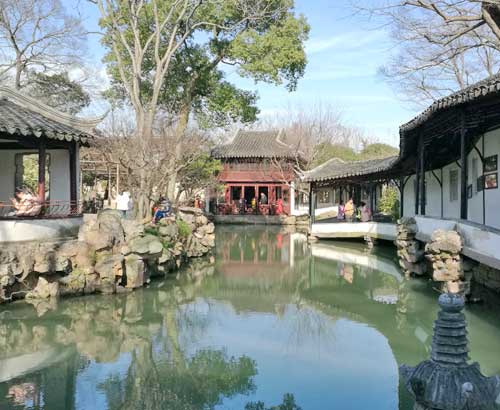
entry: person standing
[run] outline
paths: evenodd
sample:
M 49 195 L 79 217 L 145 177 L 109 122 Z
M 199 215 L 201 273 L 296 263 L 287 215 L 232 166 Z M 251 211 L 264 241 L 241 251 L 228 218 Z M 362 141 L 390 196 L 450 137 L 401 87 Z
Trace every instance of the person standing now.
M 119 210 L 124 218 L 126 217 L 126 214 L 129 209 L 129 203 L 130 199 L 129 194 L 128 192 L 121 192 L 117 195 L 116 202 L 116 209 Z
M 353 222 L 354 217 L 355 213 L 355 206 L 352 198 L 351 197 L 347 203 L 346 203 L 344 208 L 345 218 L 348 222 Z
M 265 193 L 263 192 L 261 192 L 260 197 L 260 204 L 265 205 L 267 205 L 268 201 L 268 199 Z
M 360 218 L 362 222 L 366 222 L 371 221 L 372 217 L 372 213 L 371 210 L 365 202 L 361 202 L 361 218 Z
M 340 200 L 340 202 L 338 206 L 337 220 L 345 220 L 345 206 L 343 200 Z

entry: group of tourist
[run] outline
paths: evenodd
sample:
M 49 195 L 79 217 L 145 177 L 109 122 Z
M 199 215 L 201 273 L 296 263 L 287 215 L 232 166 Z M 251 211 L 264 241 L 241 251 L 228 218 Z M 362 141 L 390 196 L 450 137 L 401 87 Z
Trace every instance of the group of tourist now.
M 239 207 L 239 213 L 242 214 L 248 213 L 250 211 L 255 214 L 260 213 L 265 213 L 263 208 L 268 208 L 270 204 L 269 203 L 268 196 L 263 192 L 261 192 L 259 198 L 253 197 L 250 202 L 250 205 L 248 206 L 246 198 L 243 197 L 239 199 L 238 203 Z M 274 214 L 279 215 L 283 214 L 283 201 L 280 197 L 276 202 L 273 207 Z
M 341 200 L 338 207 L 337 220 L 342 221 L 353 222 L 358 220 L 362 222 L 367 222 L 372 220 L 372 212 L 369 206 L 363 201 L 361 201 L 359 208 L 354 202 L 352 197 L 345 203 Z

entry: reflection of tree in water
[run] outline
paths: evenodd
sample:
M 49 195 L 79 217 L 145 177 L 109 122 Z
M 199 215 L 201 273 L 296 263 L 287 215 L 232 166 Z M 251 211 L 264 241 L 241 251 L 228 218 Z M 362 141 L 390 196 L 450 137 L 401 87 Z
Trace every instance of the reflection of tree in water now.
M 245 410 L 302 410 L 295 402 L 294 395 L 288 393 L 284 395 L 282 404 L 268 408 L 263 402 L 253 402 L 249 403 L 245 406 Z
M 201 350 L 191 357 L 185 357 L 182 363 L 177 364 L 172 362 L 154 359 L 152 342 L 146 340 L 133 352 L 131 364 L 124 380 L 117 375 L 111 377 L 99 386 L 106 394 L 109 409 L 174 410 L 184 410 L 211 409 L 225 398 L 231 397 L 237 394 L 248 394 L 255 389 L 252 378 L 257 373 L 254 361 L 245 356 L 239 358 L 229 357 L 222 350 Z
M 156 308 L 163 316 L 160 343 L 155 343 L 155 337 L 144 337 L 135 342 L 130 365 L 126 377 L 122 379 L 116 375 L 109 377 L 99 388 L 106 393 L 109 409 L 146 409 L 162 409 L 182 410 L 211 409 L 225 398 L 231 397 L 237 394 L 248 394 L 254 390 L 253 378 L 257 373 L 255 361 L 244 355 L 238 358 L 230 357 L 222 350 L 201 349 L 191 356 L 188 355 L 185 341 L 180 342 L 180 334 L 187 335 L 187 339 L 192 340 L 201 337 L 207 325 L 205 317 L 197 311 L 194 301 L 197 288 L 201 282 L 197 279 L 203 276 L 203 270 L 200 266 L 200 271 L 192 277 L 184 281 L 182 287 L 176 286 L 168 288 L 163 303 L 158 302 Z

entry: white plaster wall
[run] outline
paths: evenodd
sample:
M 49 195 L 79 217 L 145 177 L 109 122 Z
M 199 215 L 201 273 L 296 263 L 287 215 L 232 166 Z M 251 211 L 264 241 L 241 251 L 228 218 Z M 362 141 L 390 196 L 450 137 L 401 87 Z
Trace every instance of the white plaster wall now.
M 477 169 L 477 174 L 478 176 L 482 175 L 482 163 L 479 155 L 476 150 L 472 150 L 468 156 L 468 185 L 472 184 L 472 198 L 468 198 L 468 220 L 478 223 L 483 223 L 483 192 L 477 192 L 477 181 L 473 176 L 473 170 L 472 166 L 474 161 L 472 160 L 476 159 Z M 479 151 L 482 152 L 482 137 L 476 145 Z
M 50 200 L 70 201 L 70 179 L 69 152 L 66 150 L 46 150 L 50 155 Z M 18 153 L 36 153 L 36 151 L 24 150 L 0 150 L 0 201 L 9 203 L 9 199 L 14 195 L 15 186 L 15 155 Z
M 443 218 L 452 218 L 456 219 L 460 218 L 460 207 L 461 181 L 460 168 L 455 162 L 443 167 Z M 455 169 L 458 173 L 458 197 L 455 201 L 450 201 L 450 171 Z
M 485 200 L 486 216 L 486 225 L 492 226 L 500 229 L 500 188 L 485 190 L 485 194 L 486 202 Z M 499 155 L 499 162 L 500 160 L 500 129 L 490 132 L 485 135 L 485 156 L 495 155 L 495 154 Z
M 426 202 L 426 215 L 438 217 L 441 217 L 441 189 L 440 185 L 438 181 L 432 172 L 426 172 L 427 201 Z M 437 168 L 434 172 L 438 178 L 442 181 L 442 170 Z M 444 195 L 443 200 L 444 202 Z
M 415 190 L 414 192 L 415 175 L 412 175 L 407 181 L 404 189 L 403 206 L 403 216 L 407 217 L 411 217 L 415 216 Z
M 0 150 L 0 202 L 9 202 L 10 204 L 9 198 L 13 197 L 15 188 L 15 153 L 19 151 L 7 150 Z
M 70 174 L 69 155 L 69 151 L 65 150 L 50 150 L 48 151 L 51 155 L 50 170 L 50 200 L 70 201 Z

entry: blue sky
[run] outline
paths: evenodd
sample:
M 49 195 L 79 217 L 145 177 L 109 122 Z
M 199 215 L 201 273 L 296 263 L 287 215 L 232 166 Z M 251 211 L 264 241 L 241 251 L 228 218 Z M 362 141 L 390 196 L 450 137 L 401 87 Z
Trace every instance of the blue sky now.
M 384 142 L 398 146 L 398 126 L 411 118 L 417 113 L 397 99 L 394 93 L 377 73 L 377 69 L 387 62 L 393 47 L 386 32 L 381 29 L 377 29 L 363 17 L 354 14 L 348 0 L 296 0 L 296 11 L 306 16 L 311 27 L 310 38 L 306 45 L 308 64 L 304 78 L 300 81 L 297 90 L 291 93 L 280 87 L 260 83 L 256 84 L 251 80 L 241 78 L 234 73 L 229 72 L 228 79 L 242 88 L 257 91 L 260 97 L 258 105 L 261 110 L 261 117 L 272 116 L 281 114 L 291 107 L 305 107 L 320 104 L 330 105 L 341 111 L 346 122 L 350 125 L 359 127 Z M 80 0 L 79 7 L 85 19 L 86 26 L 91 30 L 98 30 L 97 19 L 99 14 L 95 8 Z M 103 51 L 96 35 L 89 42 L 89 60 L 100 70 Z M 75 6 L 74 0 L 65 0 L 65 4 Z

